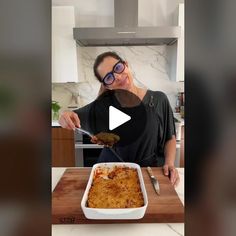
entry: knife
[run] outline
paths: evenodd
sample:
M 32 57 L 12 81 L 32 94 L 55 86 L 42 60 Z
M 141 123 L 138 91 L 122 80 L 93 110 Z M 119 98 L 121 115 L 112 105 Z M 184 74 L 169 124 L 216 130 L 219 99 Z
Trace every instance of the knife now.
M 149 167 L 147 167 L 147 171 L 151 179 L 151 181 L 156 193 L 159 195 L 160 195 L 160 188 L 159 183 L 157 179 L 153 174 L 152 169 Z

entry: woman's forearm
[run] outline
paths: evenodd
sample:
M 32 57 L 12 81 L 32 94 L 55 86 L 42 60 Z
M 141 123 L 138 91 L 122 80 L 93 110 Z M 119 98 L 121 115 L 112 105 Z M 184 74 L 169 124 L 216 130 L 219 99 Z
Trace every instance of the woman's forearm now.
M 165 145 L 164 151 L 165 157 L 165 164 L 172 165 L 174 166 L 174 164 L 176 153 L 176 139 L 174 135 L 173 134 L 172 139 L 168 140 Z

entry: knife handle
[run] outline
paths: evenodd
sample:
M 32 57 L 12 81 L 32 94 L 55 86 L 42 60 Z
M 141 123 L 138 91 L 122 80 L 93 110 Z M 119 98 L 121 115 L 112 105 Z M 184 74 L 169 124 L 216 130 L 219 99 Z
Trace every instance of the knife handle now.
M 147 167 L 147 170 L 151 178 L 153 175 L 154 177 L 151 167 Z

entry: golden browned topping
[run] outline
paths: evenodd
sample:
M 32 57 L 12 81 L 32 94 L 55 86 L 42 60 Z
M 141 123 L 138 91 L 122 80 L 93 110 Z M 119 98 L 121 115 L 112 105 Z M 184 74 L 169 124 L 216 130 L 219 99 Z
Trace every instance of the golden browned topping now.
M 101 132 L 95 135 L 95 136 L 99 141 L 103 142 L 104 145 L 112 146 L 120 140 L 120 137 L 118 135 L 111 133 Z
M 99 168 L 95 170 L 93 182 L 88 195 L 88 199 L 87 203 L 88 207 L 93 208 L 132 208 L 141 207 L 144 205 L 144 201 L 142 192 L 140 186 L 137 170 L 133 168 L 123 167 L 119 167 L 115 166 L 114 169 L 110 170 L 107 168 Z

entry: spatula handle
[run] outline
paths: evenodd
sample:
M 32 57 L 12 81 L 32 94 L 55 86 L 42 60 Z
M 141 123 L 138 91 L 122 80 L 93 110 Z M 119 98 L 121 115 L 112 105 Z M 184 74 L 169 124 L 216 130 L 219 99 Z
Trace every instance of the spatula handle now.
M 151 168 L 149 167 L 147 167 L 147 170 L 150 176 L 154 176 Z

